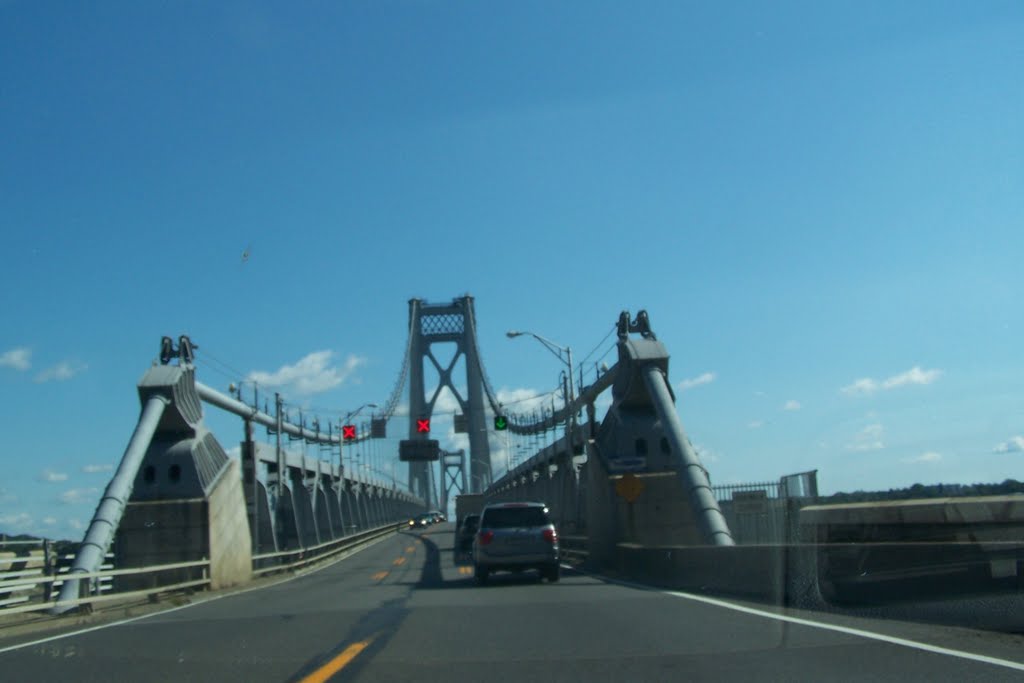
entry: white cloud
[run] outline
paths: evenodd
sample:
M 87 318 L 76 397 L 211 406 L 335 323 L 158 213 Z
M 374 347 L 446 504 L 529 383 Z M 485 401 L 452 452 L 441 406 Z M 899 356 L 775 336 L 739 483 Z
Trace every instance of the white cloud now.
M 61 361 L 60 363 L 41 372 L 35 377 L 34 381 L 38 383 L 43 383 L 51 381 L 66 381 L 85 371 L 88 366 L 84 364 L 73 364 L 68 361 Z
M 450 389 L 446 387 L 441 390 L 434 407 L 434 415 L 444 414 L 461 413 L 462 409 L 457 399 Z M 436 391 L 436 387 L 427 393 L 428 396 L 432 396 L 434 391 Z M 459 392 L 464 396 L 466 395 L 465 389 Z
M 997 445 L 993 450 L 994 453 L 1024 452 L 1024 436 L 1018 436 L 1010 437 L 1010 439 Z
M 31 366 L 31 349 L 24 347 L 19 347 L 7 351 L 0 354 L 0 367 L 8 367 L 20 371 L 27 371 Z
M 48 468 L 39 474 L 39 480 L 46 482 L 59 482 L 66 481 L 68 477 L 67 473 L 52 471 L 54 470 Z
M 113 465 L 108 463 L 104 464 L 89 464 L 82 467 L 81 472 L 89 474 L 107 472 L 113 471 Z
M 691 444 L 703 463 L 713 463 L 719 461 L 720 458 L 718 453 L 711 449 L 706 447 L 702 444 Z
M 11 493 L 6 489 L 0 488 L 0 503 L 11 503 L 15 502 L 19 499 L 15 494 Z
M 801 405 L 798 401 L 790 399 L 783 405 L 782 409 L 786 411 L 797 411 L 801 409 Z
M 85 524 L 82 520 L 76 519 L 68 519 L 67 523 L 69 527 L 75 530 L 82 530 L 85 528 Z
M 717 375 L 715 372 L 706 372 L 696 377 L 682 380 L 677 386 L 682 392 L 699 386 L 711 383 L 716 379 Z
M 917 464 L 922 463 L 934 463 L 942 460 L 942 454 L 932 451 L 923 453 L 920 455 L 904 459 L 904 462 Z
M 870 378 L 861 378 L 846 386 L 841 389 L 842 393 L 849 395 L 865 395 L 873 393 L 879 388 L 879 382 Z
M 47 526 L 54 526 L 57 522 L 57 518 L 50 516 L 48 516 L 42 519 L 42 523 Z
M 754 429 L 761 428 L 764 424 L 764 420 L 753 420 L 746 425 L 750 429 Z
M 841 392 L 848 395 L 869 395 L 881 390 L 889 390 L 909 385 L 927 385 L 933 383 L 944 373 L 939 369 L 922 370 L 918 365 L 904 372 L 894 375 L 883 380 L 878 380 L 871 378 L 861 378 L 842 388 Z
M 297 395 L 310 395 L 325 392 L 342 384 L 359 367 L 366 363 L 366 359 L 355 355 L 349 355 L 341 366 L 332 366 L 335 353 L 329 350 L 323 350 L 308 354 L 293 365 L 284 365 L 275 372 L 255 371 L 250 373 L 247 379 L 269 387 L 279 387 Z
M 884 449 L 884 444 L 883 440 L 884 434 L 884 429 L 881 424 L 876 423 L 865 426 L 861 431 L 856 434 L 851 442 L 846 445 L 847 450 L 859 452 Z
M 9 513 L 0 515 L 0 524 L 9 530 L 22 529 L 32 525 L 32 516 L 25 512 Z
M 60 494 L 59 498 L 62 503 L 71 505 L 88 503 L 93 502 L 95 495 L 99 493 L 99 489 L 95 488 L 81 488 L 77 489 L 72 489 Z

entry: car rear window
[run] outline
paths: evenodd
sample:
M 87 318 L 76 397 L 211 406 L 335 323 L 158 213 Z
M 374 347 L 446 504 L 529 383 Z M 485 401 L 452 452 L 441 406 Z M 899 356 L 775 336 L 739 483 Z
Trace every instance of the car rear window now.
M 481 528 L 490 528 L 529 527 L 542 526 L 549 524 L 548 517 L 543 508 L 537 507 L 522 507 L 520 508 L 492 508 L 484 511 Z

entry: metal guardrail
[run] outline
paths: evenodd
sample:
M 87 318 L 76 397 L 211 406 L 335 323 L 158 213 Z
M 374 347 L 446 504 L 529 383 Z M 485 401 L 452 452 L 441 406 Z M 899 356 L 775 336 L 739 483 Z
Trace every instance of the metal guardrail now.
M 265 553 L 253 556 L 253 575 L 260 576 L 272 572 L 285 571 L 323 560 L 340 553 L 399 530 L 405 527 L 405 523 L 392 523 L 306 548 Z M 298 556 L 297 560 L 261 567 L 255 566 L 258 562 L 278 558 L 294 557 Z
M 105 569 L 95 572 L 73 574 L 83 587 L 98 583 L 100 593 L 62 602 L 63 606 L 78 606 L 114 600 L 146 597 L 151 599 L 160 594 L 210 585 L 210 562 L 206 559 L 196 561 L 118 569 Z M 42 557 L 33 555 L 2 559 L 11 562 L 40 564 L 19 570 L 0 572 L 0 603 L 0 616 L 32 612 L 45 612 L 57 605 L 57 589 L 70 577 L 67 567 L 62 567 L 58 575 L 43 574 Z M 253 555 L 254 576 L 291 570 L 328 559 L 338 554 L 365 544 L 404 528 L 404 523 L 392 523 L 306 548 Z M 117 576 L 134 576 L 186 569 L 201 569 L 201 578 L 154 586 L 136 590 L 115 592 L 109 583 Z M 267 566 L 257 567 L 257 563 L 275 560 L 284 560 Z M 18 593 L 37 591 L 35 595 Z
M 0 542 L 0 614 L 12 613 L 13 607 L 17 605 L 37 604 L 41 596 L 43 603 L 48 602 L 51 588 L 59 588 L 67 577 L 74 554 L 70 553 L 56 554 L 53 543 L 42 539 L 10 541 L 6 539 Z M 102 577 L 94 582 L 93 591 L 99 593 L 110 591 L 112 587 L 110 577 Z M 113 569 L 111 562 L 113 555 L 108 553 L 99 570 Z
M 589 555 L 588 546 L 588 536 L 579 536 L 559 535 L 559 549 L 561 554 L 582 559 L 586 559 Z
M 156 586 L 140 590 L 121 592 L 110 592 L 103 594 L 86 596 L 61 603 L 66 606 L 91 605 L 92 603 L 137 597 L 150 597 L 162 593 L 209 584 L 209 560 L 204 559 L 198 561 L 133 568 L 104 570 L 96 572 L 74 574 L 73 578 L 79 580 L 102 580 L 120 576 L 147 574 L 173 570 L 196 568 L 202 568 L 202 578 L 178 583 Z M 4 615 L 47 610 L 57 605 L 55 591 L 51 591 L 52 599 L 15 606 L 0 610 L 0 615 Z M 32 580 L 36 584 L 52 584 L 56 588 L 72 575 L 62 574 L 55 576 L 41 576 Z M 0 582 L 0 593 L 9 588 L 12 583 Z

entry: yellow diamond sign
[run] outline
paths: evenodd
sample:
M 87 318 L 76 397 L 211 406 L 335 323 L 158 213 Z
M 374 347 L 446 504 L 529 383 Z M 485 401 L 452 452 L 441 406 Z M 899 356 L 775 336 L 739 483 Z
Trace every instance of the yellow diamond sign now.
M 629 503 L 633 503 L 642 493 L 644 489 L 644 483 L 632 473 L 627 473 L 618 480 L 615 485 L 616 494 Z

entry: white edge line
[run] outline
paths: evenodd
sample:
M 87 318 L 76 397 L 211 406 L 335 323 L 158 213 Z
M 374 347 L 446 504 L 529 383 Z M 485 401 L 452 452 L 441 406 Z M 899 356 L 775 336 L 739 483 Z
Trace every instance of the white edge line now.
M 665 590 L 582 571 L 575 567 L 563 564 L 565 568 L 616 584 L 632 588 L 656 592 L 675 597 L 704 603 L 740 612 L 771 619 L 860 637 L 914 649 L 990 664 L 1024 672 L 1024 663 L 948 648 L 855 628 L 822 622 L 765 611 L 733 603 L 723 600 L 680 591 Z
M 331 562 L 326 563 L 309 570 L 298 571 L 277 581 L 232 592 L 211 596 L 186 604 L 130 618 L 52 636 L 36 640 L 0 648 L 1 654 L 58 640 L 131 623 L 145 619 L 170 613 L 227 598 L 276 586 L 321 571 L 393 536 L 382 536 L 346 553 L 339 553 L 340 557 Z

